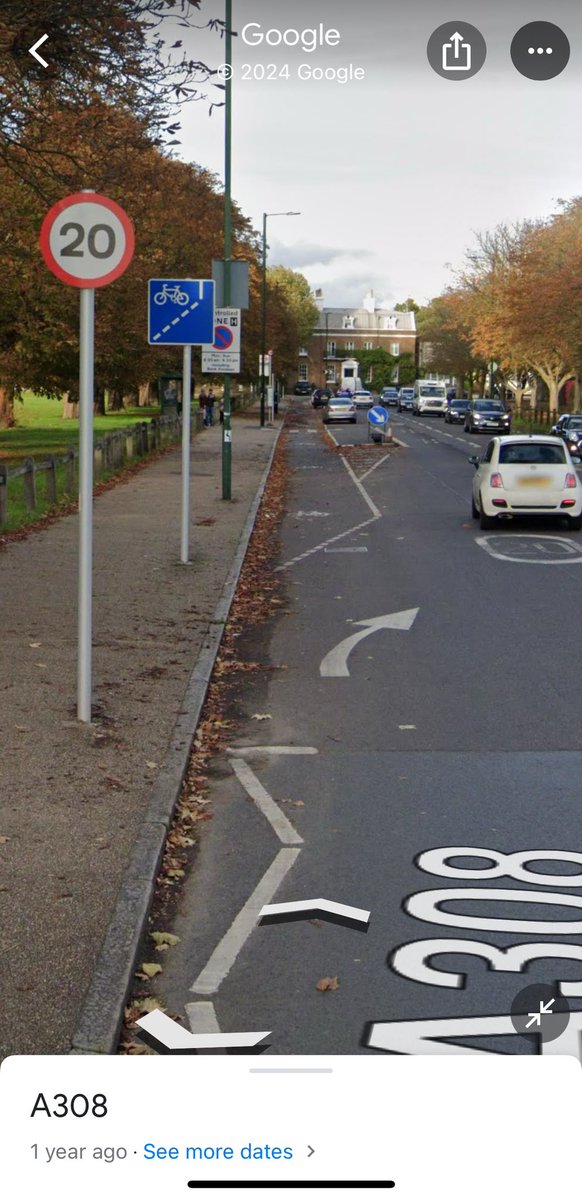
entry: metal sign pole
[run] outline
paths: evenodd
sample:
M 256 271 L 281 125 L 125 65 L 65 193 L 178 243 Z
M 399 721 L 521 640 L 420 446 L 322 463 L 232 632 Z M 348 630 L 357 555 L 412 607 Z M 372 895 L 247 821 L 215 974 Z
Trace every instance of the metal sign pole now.
M 190 489 L 190 454 L 191 438 L 192 346 L 184 346 L 183 351 L 182 411 L 182 503 L 181 526 L 181 562 L 186 565 L 189 561 Z
M 224 221 L 224 307 L 231 307 L 231 269 L 232 235 L 231 193 L 232 181 L 232 0 L 225 0 L 225 64 L 227 68 L 225 84 L 225 194 Z M 232 500 L 232 443 L 231 404 L 231 380 L 229 374 L 224 374 L 224 385 L 222 445 L 222 500 Z
M 79 721 L 91 723 L 92 662 L 92 545 L 93 523 L 93 413 L 94 391 L 94 306 L 95 291 L 91 288 L 83 288 L 80 292 L 80 376 L 79 399 L 79 517 L 80 521 L 78 599 L 78 696 L 77 713 Z

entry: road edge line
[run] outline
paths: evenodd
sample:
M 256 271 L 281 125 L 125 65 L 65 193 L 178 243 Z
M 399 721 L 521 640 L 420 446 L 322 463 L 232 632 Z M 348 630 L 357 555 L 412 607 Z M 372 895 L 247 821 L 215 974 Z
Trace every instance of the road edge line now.
M 115 908 L 106 932 L 70 1045 L 68 1054 L 114 1054 L 123 1022 L 123 1010 L 132 984 L 141 942 L 154 895 L 155 883 L 162 857 L 165 843 L 187 770 L 197 729 L 216 659 L 284 425 L 283 420 L 278 430 L 265 468 L 247 516 L 234 557 L 206 635 L 194 665 L 171 737 L 162 768 L 154 784 L 144 819 L 119 889 Z

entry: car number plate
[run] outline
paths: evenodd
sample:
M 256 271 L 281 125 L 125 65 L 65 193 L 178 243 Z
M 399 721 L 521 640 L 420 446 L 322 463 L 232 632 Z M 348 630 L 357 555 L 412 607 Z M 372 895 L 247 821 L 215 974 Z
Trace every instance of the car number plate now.
M 544 476 L 535 475 L 523 476 L 519 478 L 519 484 L 523 486 L 541 486 L 548 487 L 551 483 L 551 478 Z

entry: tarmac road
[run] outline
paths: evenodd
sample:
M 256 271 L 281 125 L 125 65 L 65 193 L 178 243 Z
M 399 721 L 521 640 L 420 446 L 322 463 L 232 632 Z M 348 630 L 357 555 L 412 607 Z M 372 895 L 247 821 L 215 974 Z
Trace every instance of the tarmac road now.
M 540 1053 L 541 1039 L 514 1035 L 508 1016 L 517 992 L 533 983 L 569 986 L 572 1015 L 564 1038 L 543 1045 L 543 1052 L 577 1052 L 582 1021 L 582 876 L 580 665 L 576 616 L 582 599 L 582 536 L 552 525 L 518 523 L 484 535 L 470 516 L 471 453 L 485 441 L 439 421 L 392 415 L 394 433 L 405 445 L 348 451 L 348 462 L 326 447 L 318 431 L 319 416 L 297 406 L 307 417 L 290 434 L 292 481 L 280 563 L 292 612 L 277 621 L 268 649 L 249 640 L 249 654 L 288 668 L 248 678 L 238 704 L 244 716 L 213 776 L 214 819 L 207 830 L 173 930 L 182 940 L 167 958 L 156 992 L 173 1013 L 187 1010 L 193 1031 L 272 1030 L 269 1053 L 453 1053 L 458 1045 L 489 1052 Z M 260 905 L 321 897 L 371 912 L 368 931 L 306 920 L 258 927 Z M 332 431 L 340 443 L 366 440 L 366 416 L 360 413 L 358 425 Z M 401 629 L 357 624 L 404 613 Z

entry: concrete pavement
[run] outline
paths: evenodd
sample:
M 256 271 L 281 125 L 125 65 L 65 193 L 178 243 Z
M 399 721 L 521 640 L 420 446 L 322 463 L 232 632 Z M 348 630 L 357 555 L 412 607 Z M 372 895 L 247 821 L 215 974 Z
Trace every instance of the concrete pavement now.
M 246 413 L 233 421 L 233 502 L 221 500 L 221 430 L 218 424 L 193 440 L 191 462 L 191 563 L 180 564 L 180 450 L 170 451 L 134 477 L 97 498 L 94 510 L 94 722 L 87 728 L 76 722 L 76 672 L 77 516 L 69 516 L 21 541 L 8 544 L 1 556 L 0 742 L 1 782 L 0 855 L 0 947 L 3 965 L 0 981 L 0 1058 L 13 1053 L 61 1053 L 69 1048 L 123 877 L 158 779 L 193 669 L 219 624 L 216 614 L 244 535 L 249 536 L 249 514 L 274 446 L 277 428 L 260 429 L 257 415 Z

